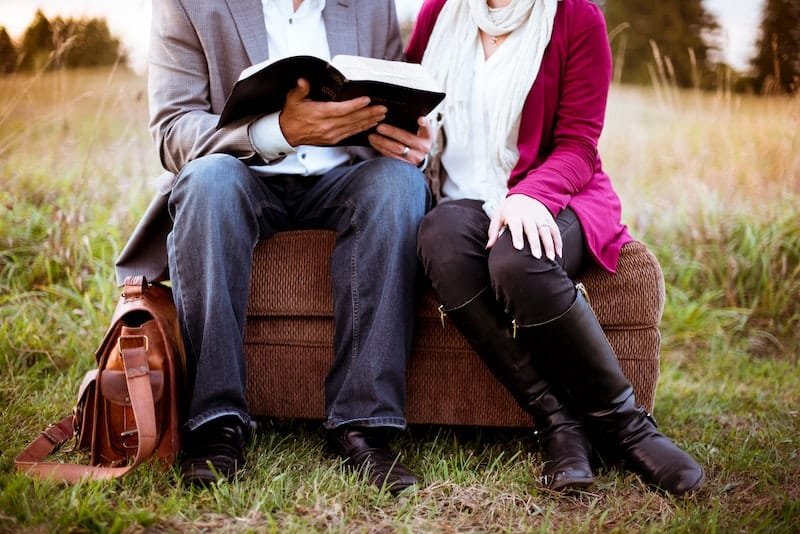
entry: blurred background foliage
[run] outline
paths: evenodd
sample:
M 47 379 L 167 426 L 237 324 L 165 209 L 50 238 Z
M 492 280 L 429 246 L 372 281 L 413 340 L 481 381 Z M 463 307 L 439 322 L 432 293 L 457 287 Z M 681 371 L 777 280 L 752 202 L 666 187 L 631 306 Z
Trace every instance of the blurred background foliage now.
M 104 18 L 69 18 L 55 17 L 50 21 L 40 9 L 25 31 L 19 43 L 14 43 L 5 28 L 0 27 L 0 73 L 10 73 L 15 71 L 32 72 L 63 68 L 96 67 L 127 63 L 127 58 L 120 40 L 112 35 Z
M 755 57 L 751 59 L 749 71 L 739 72 L 719 60 L 724 37 L 715 18 L 704 6 L 702 0 L 666 0 L 655 2 L 648 0 L 606 0 L 596 2 L 604 8 L 615 57 L 615 81 L 636 84 L 667 83 L 680 87 L 696 87 L 706 89 L 731 89 L 735 91 L 762 94 L 795 93 L 800 85 L 800 0 L 765 0 L 760 25 Z
M 653 83 L 708 89 L 724 89 L 762 94 L 793 93 L 800 87 L 800 0 L 766 0 L 761 17 L 756 53 L 746 71 L 740 72 L 723 62 L 721 51 L 724 35 L 714 15 L 705 8 L 702 0 L 594 0 L 604 9 L 615 58 L 615 82 L 645 85 Z M 0 27 L 0 73 L 46 69 L 103 66 L 127 62 L 126 53 L 119 39 L 111 34 L 104 18 L 55 18 L 51 20 L 38 10 L 19 42 L 14 42 L 4 27 Z

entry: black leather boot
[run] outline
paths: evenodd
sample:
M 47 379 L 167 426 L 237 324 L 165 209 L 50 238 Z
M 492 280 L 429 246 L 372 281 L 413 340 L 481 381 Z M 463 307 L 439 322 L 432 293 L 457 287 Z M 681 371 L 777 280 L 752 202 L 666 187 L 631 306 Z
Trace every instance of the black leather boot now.
M 459 330 L 497 378 L 512 394 L 520 406 L 533 417 L 536 432 L 546 459 L 543 470 L 542 483 L 550 489 L 557 491 L 587 487 L 594 481 L 589 461 L 590 445 L 580 423 L 559 400 L 533 364 L 531 356 L 511 336 L 508 329 L 509 320 L 488 288 L 464 306 L 446 312 L 447 316 Z
M 523 327 L 518 330 L 518 337 L 529 349 L 546 353 L 558 375 L 556 379 L 568 392 L 573 402 L 571 406 L 582 415 L 591 432 L 601 439 L 625 460 L 627 466 L 641 475 L 645 481 L 671 494 L 682 495 L 697 489 L 704 480 L 704 471 L 694 459 L 657 430 L 654 420 L 636 402 L 632 386 L 622 372 L 617 358 L 591 308 L 581 292 L 577 292 L 576 300 L 570 308 L 559 317 L 541 325 Z

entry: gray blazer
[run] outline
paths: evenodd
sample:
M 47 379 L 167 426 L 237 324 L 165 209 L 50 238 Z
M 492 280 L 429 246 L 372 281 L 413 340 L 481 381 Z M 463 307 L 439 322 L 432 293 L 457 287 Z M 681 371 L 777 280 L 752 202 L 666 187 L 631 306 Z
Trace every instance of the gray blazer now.
M 268 58 L 266 30 L 261 0 L 153 0 L 148 85 L 151 133 L 155 140 L 161 162 L 166 171 L 159 179 L 158 191 L 116 262 L 118 284 L 128 275 L 142 274 L 152 281 L 168 279 L 166 239 L 172 225 L 167 209 L 168 198 L 177 174 L 189 161 L 211 153 L 229 153 L 250 164 L 264 164 L 249 142 L 247 127 L 252 118 L 216 130 L 216 123 L 233 85 L 244 68 Z M 323 13 L 331 55 L 347 54 L 389 59 L 401 59 L 402 45 L 393 0 L 327 0 Z M 371 157 L 371 152 L 352 148 L 354 158 Z

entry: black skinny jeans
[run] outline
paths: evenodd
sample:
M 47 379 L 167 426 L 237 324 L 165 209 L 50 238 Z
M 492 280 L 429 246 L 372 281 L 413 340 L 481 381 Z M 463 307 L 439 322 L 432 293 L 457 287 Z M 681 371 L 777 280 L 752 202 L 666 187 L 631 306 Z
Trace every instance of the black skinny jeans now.
M 490 220 L 483 210 L 481 200 L 462 199 L 442 202 L 425 216 L 420 227 L 418 239 L 418 254 L 425 271 L 441 301 L 444 311 L 452 311 L 469 303 L 485 289 L 491 287 L 497 299 L 519 326 L 530 326 L 546 322 L 563 314 L 574 302 L 576 295 L 575 284 L 572 279 L 582 268 L 586 256 L 583 232 L 576 215 L 569 207 L 565 209 L 555 218 L 563 240 L 563 254 L 552 261 L 543 254 L 538 260 L 532 254 L 526 237 L 523 251 L 513 248 L 510 232 L 506 229 L 491 249 L 486 250 Z

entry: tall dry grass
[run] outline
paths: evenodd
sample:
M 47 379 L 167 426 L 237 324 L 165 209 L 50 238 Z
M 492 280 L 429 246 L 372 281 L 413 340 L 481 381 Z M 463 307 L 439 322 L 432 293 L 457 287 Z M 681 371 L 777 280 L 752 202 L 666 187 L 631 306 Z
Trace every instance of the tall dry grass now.
M 798 360 L 798 331 L 800 327 L 800 130 L 800 98 L 753 96 L 678 90 L 672 85 L 644 89 L 614 86 L 611 94 L 605 130 L 600 147 L 605 165 L 623 200 L 624 218 L 638 236 L 649 243 L 661 260 L 668 283 L 668 301 L 664 324 L 668 342 L 681 343 L 707 339 L 709 332 L 728 331 L 746 338 L 754 353 Z

